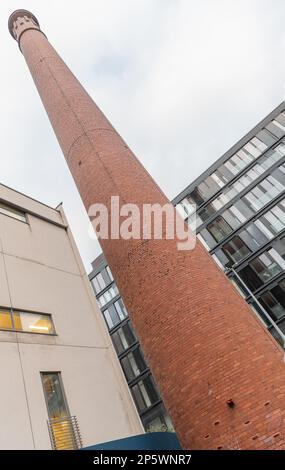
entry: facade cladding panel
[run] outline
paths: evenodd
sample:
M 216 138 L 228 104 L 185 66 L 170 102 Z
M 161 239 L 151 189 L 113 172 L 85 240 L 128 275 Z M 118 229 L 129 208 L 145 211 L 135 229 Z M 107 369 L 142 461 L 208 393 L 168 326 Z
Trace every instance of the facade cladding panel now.
M 193 229 L 196 225 L 197 236 L 208 250 L 218 264 L 226 273 L 271 332 L 278 342 L 284 347 L 285 331 L 285 103 L 283 102 L 255 128 L 172 201 Z
M 146 432 L 174 431 L 172 423 L 170 418 L 166 411 L 157 386 L 155 383 L 149 367 L 144 356 L 141 346 L 135 332 L 122 298 L 114 281 L 111 271 L 103 254 L 101 254 L 92 264 L 93 270 L 89 276 L 95 295 L 108 329 L 111 338 L 133 398 L 142 422 Z

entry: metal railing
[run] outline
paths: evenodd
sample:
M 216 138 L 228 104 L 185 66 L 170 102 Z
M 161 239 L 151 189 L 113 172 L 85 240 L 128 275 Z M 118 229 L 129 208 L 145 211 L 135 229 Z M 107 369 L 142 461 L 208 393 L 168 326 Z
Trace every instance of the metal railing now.
M 57 419 L 51 419 L 47 421 L 49 433 L 53 450 L 76 450 L 82 448 L 82 441 L 80 432 L 76 416 L 66 416 L 68 417 Z

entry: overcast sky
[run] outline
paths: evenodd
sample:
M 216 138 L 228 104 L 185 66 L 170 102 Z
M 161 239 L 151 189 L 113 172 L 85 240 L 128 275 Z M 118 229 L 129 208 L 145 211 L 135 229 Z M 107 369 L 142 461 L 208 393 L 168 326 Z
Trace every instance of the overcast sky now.
M 35 14 L 49 39 L 170 199 L 175 196 L 284 99 L 285 87 L 285 0 L 73 0 L 27 0 L 23 3 L 16 0 L 0 0 L 1 162 L 0 182 L 10 186 L 54 207 L 62 201 L 88 273 L 91 262 L 100 251 L 98 244 L 88 237 L 88 220 L 79 196 L 27 68 L 16 43 L 8 33 L 7 22 L 9 14 L 17 8 L 27 8 Z

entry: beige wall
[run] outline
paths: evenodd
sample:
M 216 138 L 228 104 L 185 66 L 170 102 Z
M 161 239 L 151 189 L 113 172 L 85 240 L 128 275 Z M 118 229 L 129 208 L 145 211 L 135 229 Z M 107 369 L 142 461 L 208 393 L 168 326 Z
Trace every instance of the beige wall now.
M 0 369 L 1 373 L 0 406 L 0 449 L 51 449 L 47 425 L 48 416 L 41 382 L 40 371 L 60 371 L 71 414 L 77 416 L 84 446 L 142 433 L 143 430 L 105 326 L 70 231 L 64 228 L 67 224 L 62 209 L 56 211 L 10 189 L 0 185 L 0 199 L 11 202 L 29 211 L 28 224 L 0 214 L 0 306 L 52 314 L 57 336 L 0 331 Z M 38 218 L 35 213 L 46 219 Z M 50 223 L 47 219 L 57 224 Z

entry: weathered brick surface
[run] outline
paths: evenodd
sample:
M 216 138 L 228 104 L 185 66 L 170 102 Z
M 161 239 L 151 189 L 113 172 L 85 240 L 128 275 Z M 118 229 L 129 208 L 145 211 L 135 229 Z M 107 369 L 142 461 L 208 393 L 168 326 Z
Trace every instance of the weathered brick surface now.
M 177 251 L 177 240 L 102 240 L 101 244 L 142 344 L 183 446 L 192 449 L 285 449 L 285 372 L 282 352 L 202 246 L 198 243 L 194 251 Z M 64 63 L 43 35 L 31 28 L 21 35 L 20 45 L 86 208 L 98 201 L 110 208 L 110 195 L 120 195 L 121 201 L 135 203 L 140 207 L 145 203 L 166 203 L 167 199 Z M 19 27 L 13 32 L 16 36 L 29 26 L 29 17 L 23 25 L 16 15 L 9 22 Z M 230 408 L 227 403 L 231 398 L 236 406 Z

